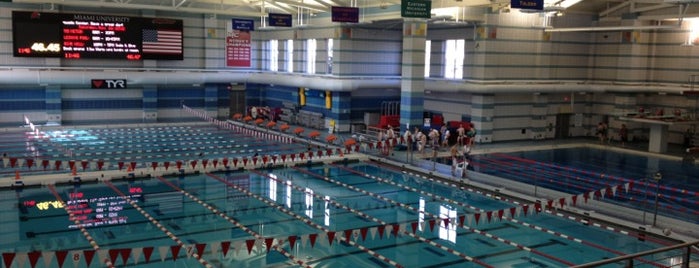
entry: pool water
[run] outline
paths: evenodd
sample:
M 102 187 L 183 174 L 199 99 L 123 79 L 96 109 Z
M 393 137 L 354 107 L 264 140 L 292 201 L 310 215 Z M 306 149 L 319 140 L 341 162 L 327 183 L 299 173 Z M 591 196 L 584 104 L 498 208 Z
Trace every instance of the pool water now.
M 71 172 L 70 162 L 77 163 L 77 169 L 92 171 L 121 169 L 120 163 L 134 163 L 134 168 L 149 167 L 152 162 L 160 163 L 164 161 L 216 159 L 226 157 L 230 158 L 251 157 L 255 155 L 279 155 L 297 153 L 307 150 L 306 145 L 295 142 L 284 136 L 238 128 L 231 129 L 206 126 L 169 126 L 138 128 L 109 128 L 105 129 L 83 128 L 74 128 L 46 130 L 39 137 L 30 132 L 10 132 L 1 134 L 0 151 L 8 156 L 3 157 L 0 167 L 0 174 L 11 178 L 17 170 L 24 174 L 39 174 L 54 173 L 58 171 Z
M 659 214 L 699 224 L 699 181 L 696 176 L 699 172 L 699 165 L 688 162 L 650 156 L 643 156 L 585 147 L 560 149 L 529 151 L 510 153 L 496 153 L 471 156 L 469 169 L 483 173 L 553 189 L 572 194 L 578 194 L 604 188 L 610 185 L 616 185 L 633 182 L 630 193 L 618 192 L 616 196 L 607 201 L 642 210 L 653 210 L 655 193 L 659 193 Z M 662 176 L 658 184 L 654 178 L 658 172 Z M 450 159 L 440 159 L 442 163 L 449 164 Z
M 521 212 L 521 203 L 500 198 L 463 186 L 446 183 L 385 166 L 362 162 L 350 163 L 345 162 L 250 171 L 236 171 L 157 178 L 25 188 L 19 191 L 2 190 L 3 226 L 0 253 L 15 253 L 12 259 L 33 259 L 50 267 L 58 267 L 58 255 L 67 254 L 65 263 L 87 268 L 86 256 L 94 254 L 91 264 L 94 268 L 107 260 L 119 266 L 124 263 L 141 267 L 186 267 L 208 264 L 217 267 L 563 267 L 666 246 L 674 242 L 652 237 L 640 238 L 633 232 L 627 233 L 611 228 L 594 226 L 554 212 Z M 639 267 L 665 267 L 677 260 L 667 252 L 637 260 Z M 480 212 L 506 210 L 505 215 L 485 218 Z M 518 213 L 513 215 L 508 212 L 513 206 Z M 92 253 L 95 244 L 101 249 Z M 146 265 L 146 252 L 151 254 Z M 68 212 L 76 217 L 69 219 Z

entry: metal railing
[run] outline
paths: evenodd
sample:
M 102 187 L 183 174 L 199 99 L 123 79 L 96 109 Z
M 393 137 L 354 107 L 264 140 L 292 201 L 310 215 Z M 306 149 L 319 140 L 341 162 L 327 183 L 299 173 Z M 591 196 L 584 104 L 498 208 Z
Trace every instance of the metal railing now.
M 694 91 L 699 84 L 699 74 L 692 74 L 694 75 L 689 75 L 689 81 L 691 91 Z
M 625 255 L 603 260 L 588 263 L 574 266 L 571 267 L 576 268 L 583 268 L 600 267 L 604 265 L 613 264 L 624 265 L 620 267 L 630 268 L 634 267 L 636 259 L 638 258 L 658 253 L 668 252 L 674 250 L 681 249 L 682 253 L 669 258 L 677 258 L 677 262 L 670 266 L 675 267 L 689 268 L 693 246 L 697 250 L 699 246 L 699 241 L 695 241 L 693 242 L 688 242 L 667 247 L 660 248 L 637 253 Z M 647 260 L 638 259 L 637 262 L 647 262 Z

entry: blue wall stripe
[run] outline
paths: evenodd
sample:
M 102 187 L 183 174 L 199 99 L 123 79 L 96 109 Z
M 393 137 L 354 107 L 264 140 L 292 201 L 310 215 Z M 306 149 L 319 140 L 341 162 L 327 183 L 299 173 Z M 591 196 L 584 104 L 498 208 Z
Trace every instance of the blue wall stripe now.
M 143 106 L 141 99 L 134 100 L 122 99 L 112 99 L 110 100 L 63 100 L 61 106 L 63 110 L 103 110 L 126 109 L 141 109 Z

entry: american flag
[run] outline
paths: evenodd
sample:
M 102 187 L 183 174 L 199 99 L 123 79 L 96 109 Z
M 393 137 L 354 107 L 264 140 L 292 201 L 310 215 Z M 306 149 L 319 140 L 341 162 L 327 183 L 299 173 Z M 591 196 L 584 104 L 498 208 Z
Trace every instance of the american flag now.
M 176 54 L 182 54 L 182 31 L 147 29 L 143 29 L 142 34 L 142 51 L 145 53 L 153 53 Z

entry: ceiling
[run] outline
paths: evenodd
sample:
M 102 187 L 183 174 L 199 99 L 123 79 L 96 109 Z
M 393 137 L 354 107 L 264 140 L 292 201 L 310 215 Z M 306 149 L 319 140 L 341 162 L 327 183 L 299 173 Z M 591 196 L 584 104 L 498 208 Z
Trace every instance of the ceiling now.
M 67 6 L 91 8 L 116 8 L 146 10 L 186 12 L 192 13 L 217 15 L 226 15 L 244 17 L 259 17 L 264 16 L 268 13 L 308 14 L 329 13 L 332 6 L 346 6 L 363 8 L 382 8 L 395 11 L 390 15 L 395 19 L 400 19 L 400 14 L 394 14 L 402 0 L 12 0 L 16 3 L 24 3 L 45 4 L 51 7 L 63 5 Z M 582 13 L 596 15 L 601 19 L 620 19 L 627 14 L 632 14 L 636 19 L 660 20 L 670 18 L 676 18 L 681 14 L 685 16 L 699 16 L 699 0 L 582 0 L 565 9 L 559 8 L 547 8 L 565 5 L 566 0 L 545 0 L 546 10 L 554 11 L 560 14 L 569 13 Z M 471 8 L 493 11 L 509 11 L 510 0 L 432 0 L 432 9 L 452 7 Z

